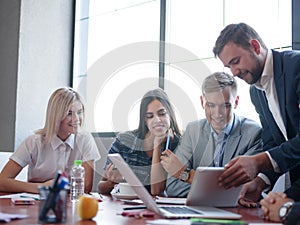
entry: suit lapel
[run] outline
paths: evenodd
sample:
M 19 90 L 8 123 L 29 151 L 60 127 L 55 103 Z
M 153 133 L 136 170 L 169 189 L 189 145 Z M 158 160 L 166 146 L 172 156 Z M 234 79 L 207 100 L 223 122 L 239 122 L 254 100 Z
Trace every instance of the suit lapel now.
M 255 105 L 256 109 L 265 122 L 265 126 L 267 126 L 270 131 L 274 141 L 279 145 L 280 144 L 281 144 L 284 139 L 284 138 L 278 126 L 277 125 L 273 116 L 269 109 L 267 100 L 265 94 L 265 92 L 256 88 L 255 86 L 251 86 L 250 90 L 250 94 L 253 102 Z M 265 144 L 263 145 L 267 144 L 269 143 L 263 143 Z
M 202 155 L 203 156 L 199 159 L 200 161 L 199 167 L 200 166 L 211 166 L 213 165 L 213 161 L 214 149 L 215 149 L 213 135 L 211 132 L 211 130 L 209 124 L 207 123 L 205 127 L 205 134 L 201 134 L 204 135 L 209 134 L 208 141 L 206 145 L 207 146 L 202 146 L 202 149 L 206 148 L 205 149 L 205 150 Z M 201 145 L 205 145 L 206 144 L 202 141 L 201 140 Z
M 214 142 L 212 132 L 209 137 L 209 139 L 204 152 L 200 162 L 201 167 L 202 166 L 211 166 L 213 162 L 213 157 L 214 151 L 215 145 L 214 147 Z
M 286 127 L 287 127 L 286 113 L 285 110 L 286 100 L 285 102 L 286 96 L 284 89 L 285 91 L 285 82 L 284 75 L 282 71 L 282 66 L 279 53 L 273 51 L 273 62 L 274 78 L 275 86 L 279 103 L 280 110 L 283 121 Z
M 241 136 L 242 135 L 233 135 L 231 134 L 227 139 L 226 143 L 224 147 L 224 154 L 223 158 L 222 165 L 223 166 L 227 163 L 233 158 L 234 158 L 235 154 L 237 150 L 238 143 L 240 142 Z

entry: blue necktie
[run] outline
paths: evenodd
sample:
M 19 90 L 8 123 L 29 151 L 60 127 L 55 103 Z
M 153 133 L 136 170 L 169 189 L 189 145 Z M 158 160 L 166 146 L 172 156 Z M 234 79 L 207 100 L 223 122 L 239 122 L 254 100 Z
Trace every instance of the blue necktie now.
M 214 154 L 214 166 L 218 167 L 223 165 L 222 164 L 222 163 L 224 151 L 224 147 L 226 139 L 225 133 L 224 132 L 220 132 L 218 136 L 215 132 L 214 134 L 214 138 L 216 139 L 215 143 L 216 143 Z

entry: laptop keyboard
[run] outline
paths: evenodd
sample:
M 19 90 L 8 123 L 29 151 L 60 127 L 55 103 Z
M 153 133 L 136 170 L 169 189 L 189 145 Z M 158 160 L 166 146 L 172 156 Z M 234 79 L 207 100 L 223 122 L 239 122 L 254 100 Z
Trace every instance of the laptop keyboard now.
M 186 207 L 174 207 L 164 206 L 160 206 L 160 208 L 165 210 L 171 213 L 176 214 L 203 214 L 199 212 Z

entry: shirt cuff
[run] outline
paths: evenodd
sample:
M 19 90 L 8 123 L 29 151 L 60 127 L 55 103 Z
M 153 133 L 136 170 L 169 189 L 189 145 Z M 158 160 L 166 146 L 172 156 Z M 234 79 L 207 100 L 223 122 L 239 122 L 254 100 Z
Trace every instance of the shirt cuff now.
M 266 151 L 266 153 L 269 158 L 273 168 L 275 172 L 280 173 L 280 169 L 276 161 L 273 159 L 268 151 Z
M 259 173 L 258 176 L 259 177 L 269 186 L 271 185 L 271 183 L 269 179 L 265 174 L 261 173 Z

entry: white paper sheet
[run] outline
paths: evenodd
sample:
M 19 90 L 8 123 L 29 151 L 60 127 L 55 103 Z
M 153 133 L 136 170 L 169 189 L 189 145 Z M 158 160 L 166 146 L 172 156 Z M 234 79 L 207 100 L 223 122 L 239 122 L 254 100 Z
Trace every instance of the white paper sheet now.
M 4 213 L 0 212 L 0 221 L 3 222 L 9 222 L 13 219 L 22 219 L 28 217 L 27 215 L 21 214 L 12 214 Z
M 186 219 L 178 219 L 174 220 L 173 218 L 173 220 L 169 219 L 157 219 L 155 220 L 148 220 L 146 221 L 147 225 L 189 225 L 191 224 L 190 220 Z
M 38 194 L 26 193 L 18 193 L 14 194 L 4 195 L 0 196 L 0 198 L 31 198 L 35 200 L 39 200 L 39 196 Z

